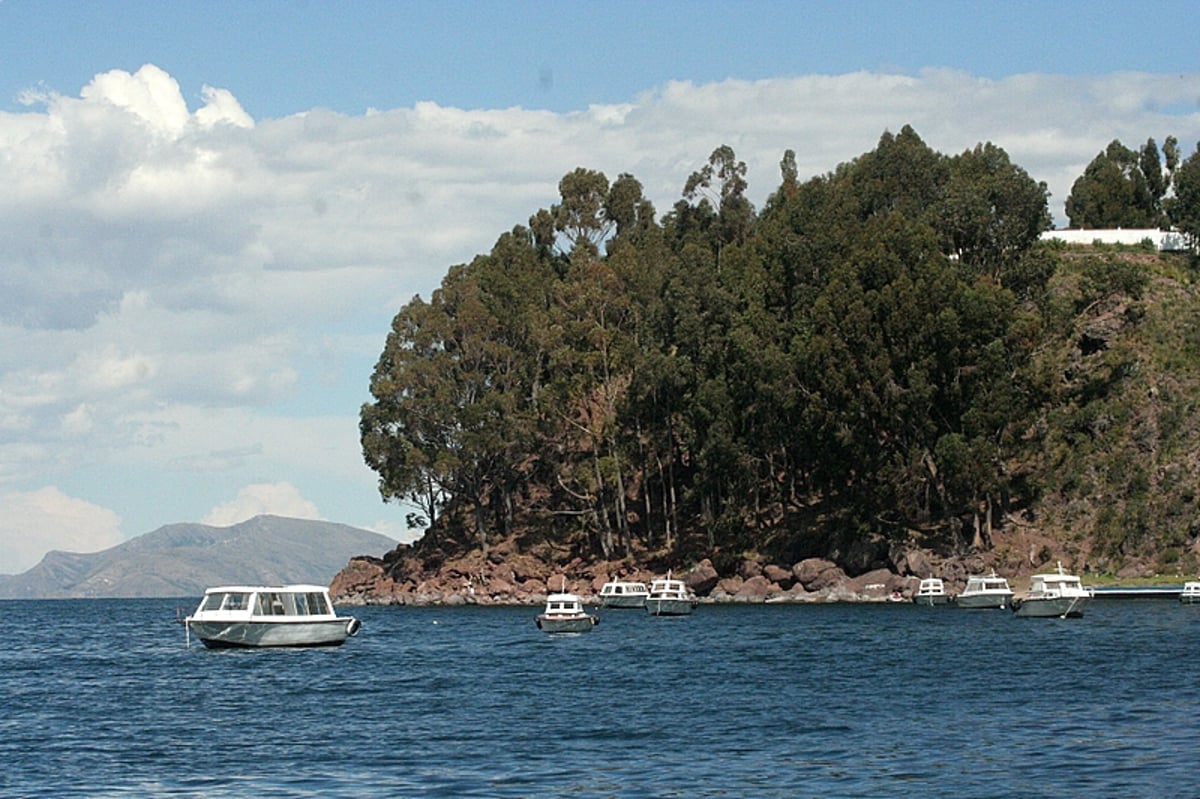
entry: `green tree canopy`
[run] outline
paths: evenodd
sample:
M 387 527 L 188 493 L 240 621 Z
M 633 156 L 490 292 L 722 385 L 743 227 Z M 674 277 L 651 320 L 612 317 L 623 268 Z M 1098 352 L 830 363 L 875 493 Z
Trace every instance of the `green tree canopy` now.
M 1193 246 L 1200 244 L 1200 143 L 1197 143 L 1196 150 L 1177 167 L 1174 176 L 1174 185 L 1175 195 L 1171 210 L 1171 220 L 1178 230 L 1188 236 Z
M 1163 222 L 1162 200 L 1167 187 L 1156 144 L 1151 138 L 1140 151 L 1131 150 L 1115 139 L 1089 163 L 1084 172 L 1074 183 L 1066 202 L 1065 209 L 1072 227 L 1089 229 L 1112 228 L 1147 228 L 1160 226 Z
M 907 125 L 898 134 L 884 133 L 875 149 L 823 176 L 801 181 L 791 150 L 780 161 L 781 184 L 758 214 L 746 197 L 746 165 L 724 144 L 685 182 L 681 199 L 659 223 L 636 178 L 624 173 L 611 184 L 601 172 L 579 168 L 561 178 L 560 201 L 499 238 L 491 252 L 450 270 L 428 303 L 417 297 L 398 312 L 371 381 L 372 401 L 361 408 L 360 431 L 365 460 L 379 473 L 382 497 L 415 504 L 431 526 L 486 547 L 493 535 L 524 527 L 610 558 L 640 545 L 708 555 L 771 543 L 794 554 L 822 553 L 832 529 L 850 547 L 868 531 L 891 533 L 978 516 L 1006 485 L 998 465 L 1027 406 L 1019 381 L 1029 338 L 1011 334 L 1024 313 L 1019 304 L 1044 277 L 1036 236 L 1047 224 L 1046 191 L 995 145 L 985 143 L 952 158 L 935 152 Z M 818 505 L 825 520 L 822 532 L 782 522 Z

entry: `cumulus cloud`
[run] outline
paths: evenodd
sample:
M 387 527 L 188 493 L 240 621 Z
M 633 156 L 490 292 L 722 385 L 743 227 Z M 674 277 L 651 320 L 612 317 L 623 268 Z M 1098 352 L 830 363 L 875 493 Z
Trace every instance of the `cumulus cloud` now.
M 351 483 L 375 502 L 374 481 L 357 451 L 356 415 L 392 316 L 415 292 L 429 296 L 449 267 L 488 250 L 500 234 L 556 201 L 558 180 L 578 166 L 637 177 L 661 214 L 676 201 L 686 180 L 716 147 L 727 143 L 748 166 L 749 197 L 758 207 L 778 185 L 781 155 L 792 148 L 801 179 L 821 174 L 873 148 L 883 132 L 911 124 L 934 149 L 951 154 L 991 140 L 1052 191 L 1052 210 L 1059 218 L 1072 182 L 1112 138 L 1133 145 L 1174 134 L 1186 153 L 1200 137 L 1200 75 L 1118 74 L 1090 77 L 1029 74 L 991 80 L 944 68 L 905 76 L 868 72 L 698 84 L 680 81 L 651 88 L 631 102 L 563 113 L 515 108 L 465 110 L 430 103 L 351 116 L 318 109 L 280 119 L 253 120 L 230 89 L 202 86 L 200 108 L 190 108 L 176 79 L 155 65 L 98 74 L 75 98 L 29 91 L 24 112 L 0 114 L 0 252 L 0 486 L 30 493 L 81 467 L 169 471 L 198 481 L 239 479 L 257 484 L 263 474 L 330 487 L 320 504 L 329 514 Z M 240 517 L 236 500 L 212 518 Z M 161 518 L 141 525 L 148 529 L 180 519 Z M 316 513 L 295 495 L 301 513 Z
M 115 512 L 67 495 L 55 487 L 45 487 L 34 491 L 0 494 L 0 574 L 18 574 L 35 566 L 49 550 L 57 550 L 78 553 L 97 552 L 119 544 L 124 538 L 120 530 L 121 519 Z
M 213 508 L 201 521 L 205 524 L 222 527 L 233 525 L 259 515 L 267 514 L 304 519 L 321 519 L 315 504 L 305 499 L 293 485 L 285 482 L 252 484 L 242 488 L 234 499 Z
M 398 521 L 381 519 L 369 524 L 365 528 L 394 539 L 400 543 L 406 543 L 410 544 L 420 539 L 426 531 L 421 528 L 411 528 L 405 523 Z

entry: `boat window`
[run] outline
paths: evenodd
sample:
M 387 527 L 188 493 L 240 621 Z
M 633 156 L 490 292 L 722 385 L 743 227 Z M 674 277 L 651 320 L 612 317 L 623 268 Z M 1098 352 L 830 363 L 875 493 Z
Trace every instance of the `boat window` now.
M 272 592 L 259 593 L 255 611 L 255 615 L 284 615 L 285 613 L 283 602 L 280 594 Z
M 325 594 L 313 592 L 306 595 L 307 599 L 308 613 L 316 615 L 327 614 L 332 612 L 326 602 Z
M 203 604 L 202 610 L 207 611 L 211 611 L 220 610 L 224 599 L 226 595 L 222 594 L 207 594 Z
M 249 595 L 245 593 L 227 593 L 223 595 L 220 609 L 225 610 L 243 610 L 249 607 Z

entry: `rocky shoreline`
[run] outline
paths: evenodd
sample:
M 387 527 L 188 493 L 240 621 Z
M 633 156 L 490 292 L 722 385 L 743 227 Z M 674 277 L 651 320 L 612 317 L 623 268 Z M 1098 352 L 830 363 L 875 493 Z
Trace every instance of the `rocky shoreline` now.
M 1051 538 L 1025 526 L 987 550 L 975 550 L 959 555 L 942 555 L 920 546 L 897 544 L 853 555 L 846 563 L 813 556 L 791 564 L 775 563 L 753 552 L 733 558 L 716 556 L 691 564 L 682 563 L 668 551 L 639 551 L 619 560 L 593 560 L 570 556 L 568 547 L 546 544 L 535 548 L 521 547 L 514 538 L 495 542 L 485 554 L 478 549 L 445 551 L 424 541 L 399 545 L 381 557 L 357 556 L 336 574 L 329 587 L 335 602 L 344 605 L 540 605 L 548 593 L 566 588 L 590 603 L 598 602 L 600 589 L 610 579 L 650 582 L 672 570 L 675 577 L 683 580 L 703 603 L 775 603 L 882 602 L 911 599 L 922 578 L 941 577 L 949 594 L 961 591 L 969 576 L 994 572 L 1007 578 L 1014 590 L 1019 590 L 1033 573 L 1053 568 L 1060 561 L 1075 574 L 1088 575 L 1096 572 L 1088 553 L 1057 550 Z M 1134 580 L 1157 576 L 1150 563 L 1132 559 L 1111 576 L 1119 580 Z M 1200 554 L 1200 541 L 1193 547 Z
M 540 605 L 551 591 L 566 590 L 579 595 L 586 603 L 598 603 L 603 584 L 614 579 L 648 582 L 663 575 L 621 560 L 587 564 L 577 560 L 557 569 L 526 555 L 493 552 L 487 559 L 474 552 L 444 563 L 432 570 L 410 557 L 386 558 L 356 557 L 334 577 L 330 589 L 335 602 L 342 605 Z M 748 559 L 741 562 L 736 574 L 722 578 L 708 558 L 673 575 L 687 584 L 702 603 L 775 603 L 880 602 L 910 599 L 920 580 L 916 575 L 901 575 L 883 567 L 852 577 L 831 560 L 810 557 L 789 567 Z

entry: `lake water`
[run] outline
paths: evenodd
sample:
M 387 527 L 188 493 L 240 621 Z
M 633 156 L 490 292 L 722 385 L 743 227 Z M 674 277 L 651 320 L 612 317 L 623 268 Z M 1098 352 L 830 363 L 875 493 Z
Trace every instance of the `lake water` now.
M 354 608 L 365 628 L 340 649 L 208 651 L 193 640 L 189 650 L 174 614 L 192 610 L 193 600 L 0 601 L 0 797 L 713 797 L 1200 797 L 1200 608 L 1164 601 L 1097 601 L 1082 620 L 1017 619 L 1010 612 L 920 608 L 911 605 L 701 606 L 691 618 L 652 618 L 640 611 L 601 611 L 602 623 L 584 635 L 550 636 L 535 629 L 536 608 Z

